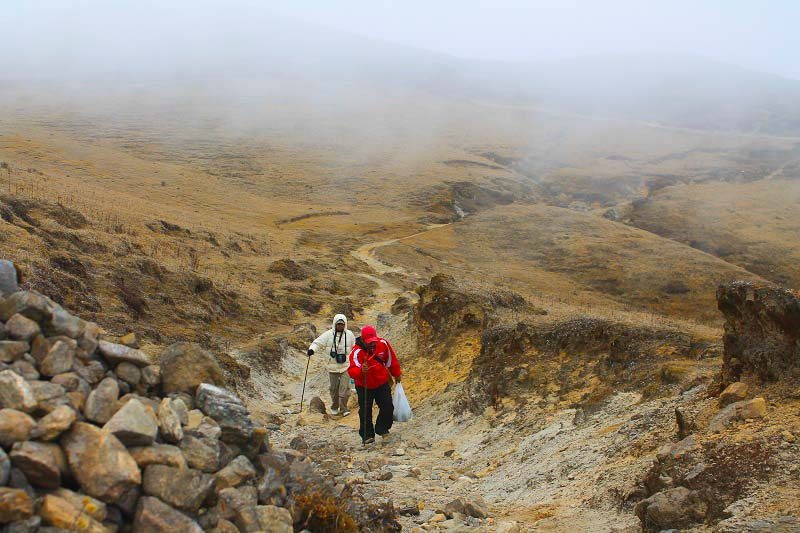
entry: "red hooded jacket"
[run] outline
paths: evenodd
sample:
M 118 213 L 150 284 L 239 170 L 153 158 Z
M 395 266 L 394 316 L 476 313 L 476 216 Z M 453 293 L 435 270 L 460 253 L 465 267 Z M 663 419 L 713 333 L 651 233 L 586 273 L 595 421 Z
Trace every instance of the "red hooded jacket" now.
M 367 367 L 366 380 L 366 388 L 371 389 L 377 388 L 388 382 L 390 375 L 395 378 L 401 375 L 401 367 L 393 348 L 388 341 L 377 336 L 374 326 L 366 326 L 361 330 L 362 338 L 365 343 L 376 342 L 375 348 L 372 354 L 358 345 L 351 350 L 349 358 L 350 362 L 348 372 L 357 386 L 364 387 L 363 367 Z

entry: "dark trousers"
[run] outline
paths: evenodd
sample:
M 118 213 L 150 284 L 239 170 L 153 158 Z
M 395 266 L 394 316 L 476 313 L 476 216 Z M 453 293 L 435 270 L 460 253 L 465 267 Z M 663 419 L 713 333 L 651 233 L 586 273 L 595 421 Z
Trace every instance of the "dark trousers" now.
M 384 435 L 388 433 L 392 426 L 393 422 L 393 405 L 390 386 L 388 382 L 375 389 L 367 389 L 363 387 L 357 387 L 357 391 L 359 404 L 359 413 L 360 425 L 359 434 L 363 441 L 375 437 L 375 434 Z M 373 403 L 378 404 L 379 412 L 375 424 L 373 424 Z

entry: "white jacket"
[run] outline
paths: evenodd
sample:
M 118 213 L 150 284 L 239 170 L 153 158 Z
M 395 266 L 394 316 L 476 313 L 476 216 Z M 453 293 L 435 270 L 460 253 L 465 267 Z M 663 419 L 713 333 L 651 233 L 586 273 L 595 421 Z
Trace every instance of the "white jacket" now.
M 355 343 L 355 336 L 347 327 L 347 319 L 345 315 L 341 314 L 337 314 L 333 319 L 332 324 L 332 328 L 324 332 L 312 342 L 309 348 L 313 350 L 315 355 L 318 355 L 326 359 L 326 369 L 332 373 L 341 373 L 346 371 L 349 366 L 348 356 Z M 336 352 L 345 355 L 345 361 L 340 364 L 336 363 L 335 357 L 330 357 L 330 353 L 336 344 Z M 344 320 L 345 326 L 343 333 L 335 335 L 335 323 L 340 320 Z

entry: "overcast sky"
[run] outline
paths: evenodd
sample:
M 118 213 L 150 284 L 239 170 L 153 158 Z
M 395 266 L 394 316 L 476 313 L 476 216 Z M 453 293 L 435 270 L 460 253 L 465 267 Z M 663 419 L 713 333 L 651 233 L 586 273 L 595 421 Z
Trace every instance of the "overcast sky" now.
M 465 57 L 510 60 L 544 60 L 602 53 L 631 53 L 653 51 L 688 52 L 760 70 L 800 79 L 800 0 L 433 0 L 293 0 L 274 3 L 275 8 L 291 16 L 336 28 L 385 40 L 448 53 Z
M 547 60 L 597 54 L 651 52 L 686 52 L 800 80 L 800 0 L 299 0 L 0 0 L 0 22 L 5 36 L 5 59 L 46 54 L 56 57 L 64 49 L 88 61 L 103 48 L 147 50 L 148 44 L 159 49 L 158 55 L 148 54 L 149 61 L 169 56 L 170 47 L 154 42 L 153 31 L 170 42 L 191 36 L 192 43 L 213 42 L 215 53 L 234 41 L 214 30 L 224 26 L 235 32 L 237 27 L 268 40 L 270 31 L 264 28 L 259 34 L 259 16 L 279 12 L 297 19 L 355 34 L 469 58 L 509 60 Z M 126 61 L 124 54 L 115 52 L 115 59 Z M 0 50 L 0 67 L 4 57 Z

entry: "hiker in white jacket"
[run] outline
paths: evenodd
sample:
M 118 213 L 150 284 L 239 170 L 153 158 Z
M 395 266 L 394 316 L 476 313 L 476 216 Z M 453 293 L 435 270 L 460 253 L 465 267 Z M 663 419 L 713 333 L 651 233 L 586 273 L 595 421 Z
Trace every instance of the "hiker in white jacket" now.
M 331 414 L 345 416 L 349 415 L 348 404 L 350 393 L 350 378 L 347 371 L 349 365 L 348 356 L 355 343 L 355 336 L 347 327 L 347 317 L 342 314 L 336 314 L 333 320 L 332 328 L 324 332 L 312 342 L 307 351 L 309 357 L 315 353 L 319 353 L 328 358 L 326 365 L 330 378 Z

